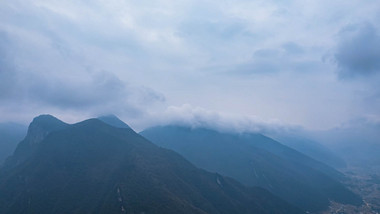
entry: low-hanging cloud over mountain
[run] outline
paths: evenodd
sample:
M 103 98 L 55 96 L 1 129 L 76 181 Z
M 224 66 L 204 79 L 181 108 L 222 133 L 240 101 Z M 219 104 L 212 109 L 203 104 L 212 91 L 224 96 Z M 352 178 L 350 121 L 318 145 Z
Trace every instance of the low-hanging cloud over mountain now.
M 379 13 L 380 5 L 375 1 L 309 1 L 307 5 L 302 0 L 282 1 L 193 1 L 183 0 L 174 2 L 164 0 L 131 2 L 119 0 L 101 1 L 43 1 L 7 0 L 0 3 L 0 101 L 1 121 L 15 120 L 28 122 L 35 114 L 51 113 L 70 121 L 105 113 L 114 113 L 136 126 L 146 126 L 178 117 L 169 115 L 183 114 L 186 119 L 186 111 L 173 111 L 174 106 L 181 108 L 189 104 L 193 110 L 199 108 L 217 115 L 232 115 L 228 121 L 242 121 L 246 117 L 259 121 L 277 121 L 281 124 L 294 124 L 313 129 L 330 128 L 347 121 L 362 117 L 380 118 L 377 80 L 378 73 Z M 219 121 L 218 116 L 210 116 L 208 120 Z M 160 117 L 161 112 L 169 112 L 166 118 Z M 243 122 L 241 126 L 251 127 L 250 122 Z M 349 76 L 362 78 L 345 78 Z

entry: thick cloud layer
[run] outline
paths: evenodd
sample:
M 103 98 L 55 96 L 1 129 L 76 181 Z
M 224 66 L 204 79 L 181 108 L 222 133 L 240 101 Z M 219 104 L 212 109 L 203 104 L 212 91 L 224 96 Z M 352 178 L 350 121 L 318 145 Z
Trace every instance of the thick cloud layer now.
M 173 121 L 188 120 L 195 124 L 240 124 L 232 126 L 242 130 L 255 129 L 258 123 L 270 124 L 274 121 L 280 124 L 290 124 L 315 129 L 325 129 L 356 118 L 379 118 L 378 60 L 379 54 L 379 14 L 380 6 L 376 0 L 364 1 L 303 1 L 299 0 L 285 1 L 205 1 L 191 0 L 169 1 L 165 0 L 145 1 L 103 0 L 81 1 L 6 0 L 0 3 L 0 121 L 28 121 L 38 113 L 52 113 L 69 122 L 104 113 L 115 113 L 134 127 L 141 127 Z M 220 116 L 197 116 L 200 110 Z
M 134 119 L 144 114 L 147 106 L 164 101 L 164 96 L 148 88 L 131 84 L 121 80 L 113 73 L 104 70 L 88 67 L 74 59 L 66 58 L 59 50 L 50 44 L 50 38 L 37 38 L 47 41 L 42 41 L 42 47 L 32 41 L 24 40 L 18 40 L 11 35 L 4 32 L 0 34 L 1 39 L 0 44 L 0 97 L 1 109 L 3 117 L 12 119 L 12 116 L 19 115 L 40 114 L 44 111 L 70 111 L 76 115 L 84 114 L 87 116 L 112 112 L 124 115 Z M 22 53 L 29 50 L 32 53 Z

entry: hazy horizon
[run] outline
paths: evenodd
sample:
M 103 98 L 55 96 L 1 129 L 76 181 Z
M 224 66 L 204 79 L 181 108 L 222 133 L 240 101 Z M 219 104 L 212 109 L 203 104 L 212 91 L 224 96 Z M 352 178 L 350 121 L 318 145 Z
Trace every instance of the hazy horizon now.
M 175 214 L 324 213 L 380 213 L 380 4 L 378 0 L 309 0 L 229 0 L 221 1 L 181 0 L 177 1 L 159 0 L 150 1 L 105 0 L 5 0 L 0 2 L 0 213 L 158 213 Z

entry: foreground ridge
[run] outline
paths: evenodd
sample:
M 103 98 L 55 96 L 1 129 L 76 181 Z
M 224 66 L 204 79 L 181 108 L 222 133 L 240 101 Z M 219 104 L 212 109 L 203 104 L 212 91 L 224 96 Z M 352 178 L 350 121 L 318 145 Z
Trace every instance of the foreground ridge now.
M 277 213 L 304 213 L 300 210 L 292 206 L 261 188 L 247 188 L 236 181 L 216 173 L 211 173 L 197 168 L 178 154 L 172 151 L 157 147 L 131 129 L 119 128 L 107 124 L 97 119 L 91 119 L 72 125 L 64 123 L 51 123 L 57 125 L 46 134 L 47 128 L 34 119 L 31 125 L 41 127 L 41 133 L 45 133 L 44 137 L 40 138 L 26 158 L 20 159 L 16 165 L 11 164 L 0 172 L 0 209 L 4 214 L 13 213 L 184 213 Z M 48 124 L 56 119 L 50 117 Z

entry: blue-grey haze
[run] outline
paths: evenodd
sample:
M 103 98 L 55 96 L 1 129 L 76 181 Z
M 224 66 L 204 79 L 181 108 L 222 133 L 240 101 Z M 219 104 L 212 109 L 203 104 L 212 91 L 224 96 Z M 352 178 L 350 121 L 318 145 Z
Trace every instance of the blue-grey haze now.
M 186 123 L 196 126 L 203 125 L 242 131 L 262 129 L 266 127 L 284 128 L 301 127 L 308 129 L 329 129 L 351 121 L 362 120 L 372 123 L 378 123 L 380 119 L 380 86 L 380 32 L 379 28 L 380 6 L 376 0 L 358 1 L 303 1 L 299 0 L 285 1 L 215 1 L 183 0 L 174 2 L 165 0 L 145 1 L 98 0 L 88 1 L 46 1 L 4 0 L 0 4 L 0 122 L 13 121 L 26 123 L 36 115 L 43 113 L 51 113 L 69 122 L 74 122 L 88 117 L 111 113 L 116 114 L 138 130 L 152 125 L 172 123 Z

